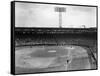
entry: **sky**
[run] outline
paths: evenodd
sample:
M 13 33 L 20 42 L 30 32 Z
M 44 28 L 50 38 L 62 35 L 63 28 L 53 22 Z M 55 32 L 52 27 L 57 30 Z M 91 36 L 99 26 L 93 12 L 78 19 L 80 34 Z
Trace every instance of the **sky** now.
M 66 12 L 62 12 L 62 27 L 71 28 L 83 28 L 83 26 L 84 24 L 86 28 L 92 27 L 96 27 L 96 7 L 90 7 L 78 6 L 62 5 L 58 5 L 44 4 L 24 3 L 16 2 L 15 5 L 15 27 L 59 27 L 59 12 L 56 12 L 55 9 L 57 7 L 64 7 L 66 10 Z

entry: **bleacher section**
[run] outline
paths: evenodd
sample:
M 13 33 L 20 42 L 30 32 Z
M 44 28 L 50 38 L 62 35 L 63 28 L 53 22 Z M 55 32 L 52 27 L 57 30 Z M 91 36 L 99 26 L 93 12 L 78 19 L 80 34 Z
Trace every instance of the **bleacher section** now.
M 90 46 L 92 47 L 93 46 L 97 44 L 96 39 L 97 41 L 97 30 L 96 28 L 92 29 L 94 28 L 84 29 L 80 28 L 82 29 L 76 28 L 77 29 L 73 28 L 75 29 L 71 28 L 73 29 L 69 28 L 71 29 L 67 28 L 16 28 L 15 31 L 15 46 L 27 46 L 42 45 L 73 45 L 71 44 L 75 45 Z M 47 32 L 48 31 L 50 32 Z

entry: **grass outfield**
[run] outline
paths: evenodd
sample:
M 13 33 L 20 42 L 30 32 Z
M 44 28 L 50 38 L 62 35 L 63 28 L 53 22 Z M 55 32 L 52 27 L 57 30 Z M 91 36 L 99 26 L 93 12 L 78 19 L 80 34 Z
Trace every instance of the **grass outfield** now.
M 88 56 L 87 51 L 85 48 L 78 46 L 67 45 L 65 46 L 36 46 L 28 47 L 30 46 L 25 47 L 27 46 L 23 47 L 16 47 L 15 50 L 15 70 L 16 74 L 21 73 L 28 73 L 43 72 L 54 71 L 75 70 L 87 69 L 91 69 L 91 68 Z

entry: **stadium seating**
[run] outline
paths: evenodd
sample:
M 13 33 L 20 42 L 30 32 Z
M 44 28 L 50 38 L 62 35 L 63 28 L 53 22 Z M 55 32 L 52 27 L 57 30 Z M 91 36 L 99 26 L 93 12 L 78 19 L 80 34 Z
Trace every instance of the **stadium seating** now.
M 50 35 L 46 36 L 40 36 L 40 35 L 35 37 L 33 36 L 34 37 L 27 36 L 29 37 L 24 37 L 24 36 L 23 34 L 23 38 L 16 38 L 15 41 L 15 46 L 29 45 L 35 45 L 39 44 L 50 45 L 48 44 L 62 45 L 73 44 L 74 46 L 74 44 L 78 45 L 82 45 L 93 46 L 96 44 L 96 40 L 90 39 L 86 38 L 88 39 L 81 37 L 83 38 L 77 38 L 79 37 L 76 38 L 64 36 L 59 36 L 61 35 L 57 36 L 53 35 L 49 36 Z

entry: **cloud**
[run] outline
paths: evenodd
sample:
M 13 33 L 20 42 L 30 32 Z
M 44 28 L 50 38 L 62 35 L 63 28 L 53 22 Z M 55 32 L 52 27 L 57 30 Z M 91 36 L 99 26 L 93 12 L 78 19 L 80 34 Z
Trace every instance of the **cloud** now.
M 92 7 L 75 6 L 67 6 L 61 5 L 63 6 L 59 5 L 56 5 L 42 4 L 25 3 L 24 3 L 16 3 L 15 6 L 15 26 L 18 27 L 59 27 L 59 13 L 54 11 L 55 7 L 64 7 L 66 8 L 66 12 L 64 13 L 62 13 L 62 26 L 65 27 L 81 27 L 81 25 L 86 25 L 86 27 L 95 27 L 96 25 L 96 8 Z

